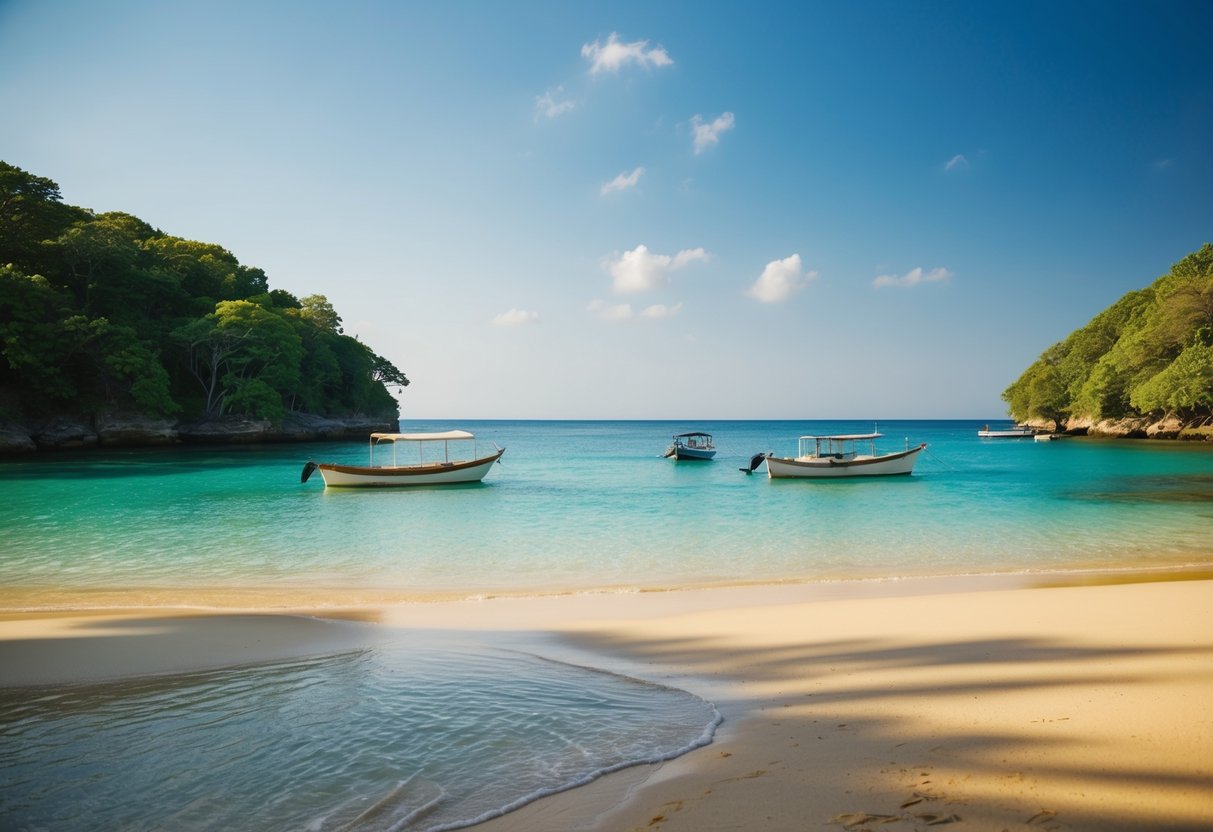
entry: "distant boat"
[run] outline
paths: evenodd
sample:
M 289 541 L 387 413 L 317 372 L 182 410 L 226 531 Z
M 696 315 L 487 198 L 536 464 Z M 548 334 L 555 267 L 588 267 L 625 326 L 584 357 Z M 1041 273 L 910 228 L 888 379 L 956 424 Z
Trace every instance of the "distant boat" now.
M 1007 428 L 991 430 L 988 424 L 978 431 L 978 438 L 1030 438 L 1034 436 L 1038 433 L 1037 429 L 1026 425 L 1017 425 Z
M 926 443 L 897 452 L 882 454 L 876 453 L 875 440 L 884 435 L 876 432 L 868 434 L 813 436 L 799 437 L 798 454 L 795 458 L 776 457 L 768 454 L 765 458 L 769 478 L 835 478 L 865 476 L 907 475 L 911 473 L 917 457 L 926 447 Z M 868 453 L 861 453 L 857 450 L 865 442 Z
M 704 432 L 690 432 L 674 435 L 672 443 L 663 454 L 663 458 L 673 458 L 677 460 L 712 460 L 716 453 L 712 435 Z
M 434 485 L 477 482 L 482 480 L 494 463 L 499 461 L 505 450 L 494 445 L 494 452 L 481 456 L 473 441 L 471 457 L 451 459 L 450 443 L 476 439 L 473 434 L 462 430 L 425 433 L 371 433 L 370 438 L 370 458 L 368 466 L 357 466 L 310 462 L 305 464 L 300 480 L 305 483 L 314 471 L 319 470 L 326 487 L 392 487 Z M 398 464 L 397 443 L 417 443 L 417 463 Z M 375 465 L 375 448 L 382 443 L 392 443 L 392 465 Z M 426 443 L 441 443 L 443 447 L 443 459 L 432 461 L 424 460 Z

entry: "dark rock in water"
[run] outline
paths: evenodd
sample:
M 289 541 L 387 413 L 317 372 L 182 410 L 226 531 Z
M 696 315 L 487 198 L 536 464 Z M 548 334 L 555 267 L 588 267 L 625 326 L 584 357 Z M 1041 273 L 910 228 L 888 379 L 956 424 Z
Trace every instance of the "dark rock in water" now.
M 51 418 L 35 429 L 31 437 L 39 448 L 54 449 L 74 449 L 96 446 L 99 441 L 98 435 L 90 424 L 71 416 L 60 416 Z
M 102 413 L 96 417 L 96 431 L 102 446 L 146 446 L 172 444 L 180 440 L 175 420 L 157 419 L 136 414 L 122 413 Z
M 76 449 L 91 447 L 144 447 L 179 443 L 212 444 L 264 443 L 354 439 L 365 440 L 371 432 L 397 432 L 400 424 L 396 418 L 364 416 L 337 418 L 290 412 L 279 425 L 266 420 L 243 416 L 228 416 L 188 423 L 179 423 L 128 412 L 102 412 L 94 416 L 58 415 L 32 425 L 0 420 L 0 456 L 10 456 L 40 450 Z
M 33 452 L 37 447 L 28 429 L 23 426 L 6 421 L 0 423 L 0 455 L 12 455 Z
M 284 441 L 304 441 L 355 438 L 366 438 L 371 432 L 394 432 L 399 430 L 398 421 L 362 417 L 350 418 L 332 418 L 303 413 L 289 413 L 282 421 L 279 431 L 279 438 Z
M 272 439 L 271 432 L 273 427 L 271 421 L 242 416 L 226 416 L 178 426 L 178 434 L 183 441 L 199 443 L 230 443 L 263 442 Z
M 182 442 L 198 443 L 289 442 L 354 438 L 365 439 L 371 432 L 393 432 L 398 430 L 398 421 L 367 417 L 331 418 L 291 412 L 276 427 L 271 421 L 239 416 L 229 416 L 178 426 L 177 430 Z

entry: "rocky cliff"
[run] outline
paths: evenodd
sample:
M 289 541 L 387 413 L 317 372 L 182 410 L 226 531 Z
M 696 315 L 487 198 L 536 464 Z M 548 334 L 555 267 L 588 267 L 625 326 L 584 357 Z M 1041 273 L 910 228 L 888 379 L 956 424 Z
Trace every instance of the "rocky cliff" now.
M 246 417 L 232 417 L 189 423 L 181 423 L 126 413 L 102 413 L 94 416 L 58 415 L 33 424 L 0 422 L 0 455 L 15 455 L 47 450 L 60 450 L 96 447 L 141 447 L 176 444 L 259 443 L 311 441 L 352 438 L 366 438 L 369 433 L 379 431 L 390 432 L 398 430 L 398 422 L 393 419 L 358 417 L 336 419 L 292 412 L 279 424 Z
M 1075 417 L 1065 420 L 1058 431 L 1069 435 L 1086 435 L 1113 438 L 1173 439 L 1199 441 L 1213 441 L 1213 425 L 1203 422 L 1184 422 L 1172 415 L 1161 419 L 1155 419 L 1139 417 L 1117 419 L 1095 420 L 1088 417 Z M 1056 427 L 1053 422 L 1046 420 L 1031 420 L 1027 423 L 1044 430 L 1053 431 Z

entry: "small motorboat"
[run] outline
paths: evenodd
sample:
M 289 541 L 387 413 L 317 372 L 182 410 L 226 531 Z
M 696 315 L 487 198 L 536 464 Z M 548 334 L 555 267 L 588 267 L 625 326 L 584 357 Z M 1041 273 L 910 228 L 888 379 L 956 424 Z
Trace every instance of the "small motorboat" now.
M 993 431 L 988 424 L 979 430 L 977 434 L 979 438 L 1031 438 L 1038 433 L 1037 429 L 1031 427 L 1026 425 L 1015 425 L 1011 427 L 1000 429 L 993 429 Z
M 696 460 L 705 461 L 713 459 L 716 453 L 712 435 L 708 433 L 696 431 L 675 435 L 671 444 L 663 454 L 663 458 L 672 458 L 676 460 Z

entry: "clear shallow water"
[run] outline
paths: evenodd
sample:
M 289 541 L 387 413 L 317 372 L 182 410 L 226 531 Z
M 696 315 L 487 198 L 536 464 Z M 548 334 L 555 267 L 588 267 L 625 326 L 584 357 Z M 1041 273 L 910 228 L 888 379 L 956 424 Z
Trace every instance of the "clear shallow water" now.
M 0 824 L 6 829 L 105 830 L 437 830 L 455 828 L 501 814 L 503 810 L 634 763 L 664 760 L 708 742 L 720 716 L 710 704 L 683 691 L 517 653 L 424 648 L 400 643 L 371 650 L 256 667 L 55 690 L 0 690 Z
M 1036 571 L 1207 563 L 1213 530 L 1213 448 L 1184 444 L 1138 442 L 978 440 L 976 422 L 883 422 L 882 451 L 925 440 L 930 445 L 912 477 L 841 482 L 773 481 L 737 470 L 757 450 L 791 454 L 801 433 L 871 430 L 871 422 L 456 422 L 404 422 L 405 430 L 465 427 L 509 450 L 483 484 L 433 489 L 325 490 L 318 477 L 300 485 L 299 472 L 305 460 L 364 462 L 365 442 L 226 449 L 201 448 L 87 453 L 0 464 L 0 585 L 14 590 L 53 586 L 61 590 L 271 589 L 339 594 L 366 591 L 399 598 L 682 586 L 722 583 Z M 673 433 L 692 428 L 715 432 L 719 453 L 712 463 L 678 463 L 658 458 Z
M 930 445 L 912 477 L 846 482 L 773 481 L 737 471 L 758 450 L 793 454 L 800 433 L 868 432 L 870 422 L 404 422 L 412 430 L 467 428 L 509 450 L 480 486 L 351 492 L 298 481 L 305 460 L 363 462 L 365 443 L 87 452 L 0 463 L 0 586 L 9 606 L 55 606 L 95 598 L 112 604 L 167 603 L 277 591 L 293 605 L 356 600 L 673 587 L 712 584 L 1209 564 L 1213 533 L 1213 448 L 1165 443 L 977 440 L 977 422 L 884 422 L 884 451 L 923 441 Z M 404 639 L 356 653 L 234 670 L 58 690 L 0 690 L 0 825 L 20 829 L 435 829 L 462 825 L 616 767 L 667 757 L 708 739 L 719 715 L 711 705 L 685 692 L 496 649 L 425 649 Z M 714 432 L 720 452 L 713 463 L 678 463 L 658 458 L 672 434 L 693 428 Z

